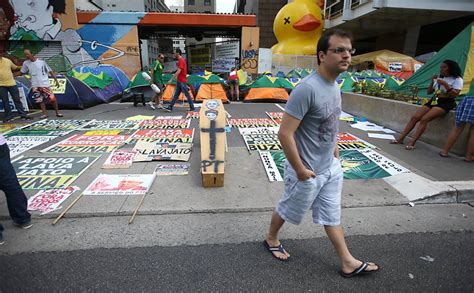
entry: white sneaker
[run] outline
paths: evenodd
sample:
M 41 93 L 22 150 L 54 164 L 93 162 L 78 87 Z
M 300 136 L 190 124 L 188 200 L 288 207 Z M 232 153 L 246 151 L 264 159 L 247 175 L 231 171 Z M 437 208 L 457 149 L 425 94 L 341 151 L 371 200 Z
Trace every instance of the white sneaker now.
M 156 110 L 155 104 L 151 101 L 148 103 L 150 107 L 154 110 Z

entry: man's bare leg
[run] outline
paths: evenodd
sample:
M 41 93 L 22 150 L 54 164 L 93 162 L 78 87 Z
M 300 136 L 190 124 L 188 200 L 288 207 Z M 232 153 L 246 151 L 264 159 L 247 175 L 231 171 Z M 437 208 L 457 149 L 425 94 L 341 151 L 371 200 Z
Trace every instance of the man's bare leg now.
M 325 230 L 335 249 L 340 259 L 341 263 L 341 268 L 342 272 L 347 273 L 351 273 L 362 265 L 362 262 L 353 257 L 349 251 L 345 241 L 344 234 L 341 224 L 336 226 L 324 226 Z M 370 261 L 368 267 L 364 270 L 368 271 L 377 270 L 378 266 Z
M 283 225 L 285 222 L 278 214 L 278 213 L 274 211 L 272 215 L 269 231 L 266 240 L 269 246 L 272 247 L 278 246 L 280 245 L 280 241 L 278 239 L 278 234 L 280 229 Z M 286 259 L 291 256 L 285 250 L 285 254 L 277 251 L 273 251 L 275 252 L 271 252 L 278 258 L 282 259 Z
M 48 116 L 45 104 L 46 103 L 43 102 L 39 103 L 41 111 L 42 111 L 43 115 L 43 117 L 47 117 Z

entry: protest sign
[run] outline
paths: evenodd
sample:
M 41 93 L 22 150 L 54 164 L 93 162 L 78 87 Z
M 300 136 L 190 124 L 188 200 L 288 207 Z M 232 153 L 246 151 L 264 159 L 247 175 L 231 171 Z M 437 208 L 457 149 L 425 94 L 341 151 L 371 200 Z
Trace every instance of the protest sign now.
M 338 133 L 337 136 L 337 140 L 338 148 L 341 150 L 362 149 L 371 148 L 375 148 L 377 147 L 351 134 L 347 133 Z
M 377 179 L 408 172 L 410 171 L 371 149 L 367 149 L 363 150 L 340 150 L 340 159 L 344 172 L 344 179 Z
M 100 174 L 83 192 L 84 195 L 143 195 L 148 191 L 152 184 L 155 178 L 155 174 L 118 174 L 114 175 L 108 174 Z
M 80 130 L 101 130 L 122 129 L 137 129 L 138 126 L 141 121 L 127 120 L 93 120 L 92 122 L 87 125 L 83 126 Z
M 93 136 L 78 135 L 74 135 L 69 138 L 55 144 L 41 151 L 43 153 L 108 153 L 123 145 L 129 138 L 129 135 L 115 135 Z
M 91 155 L 87 156 L 66 156 L 53 157 L 40 156 L 30 157 L 21 157 L 12 162 L 16 172 L 19 182 L 23 189 L 43 189 L 64 188 L 70 185 L 73 181 L 77 179 L 84 170 L 97 160 L 98 156 Z
M 89 136 L 95 136 L 114 135 L 118 135 L 124 130 L 118 129 L 113 129 L 109 130 L 93 130 L 87 131 L 82 135 Z
M 268 177 L 269 181 L 273 182 L 276 181 L 283 181 L 284 171 L 284 163 L 286 159 L 283 150 L 277 151 L 258 151 Z
M 131 116 L 125 119 L 128 121 L 145 120 L 153 119 L 154 117 L 155 116 L 141 115 L 134 115 L 136 116 Z
M 191 111 L 187 113 L 186 119 L 198 119 L 200 117 L 200 113 L 197 111 Z
M 54 120 L 44 119 L 28 125 L 18 130 L 9 131 L 8 136 L 60 136 L 65 135 L 86 125 L 92 121 L 88 120 Z
M 166 175 L 187 175 L 189 171 L 190 165 L 191 164 L 182 163 L 178 163 L 176 164 L 158 164 L 155 169 L 154 173 L 159 176 Z
M 257 127 L 253 128 L 239 128 L 239 131 L 241 135 L 250 134 L 258 134 L 271 133 L 278 134 L 279 128 L 280 127 Z
M 19 127 L 19 126 L 15 124 L 14 124 L 2 123 L 4 124 L 0 124 L 0 133 L 6 133 L 14 129 L 20 128 Z
M 231 118 L 233 119 L 228 119 L 228 123 L 233 127 L 243 128 L 264 127 L 274 127 L 278 125 L 272 120 L 268 118 L 241 118 L 239 119 L 235 118 Z
M 281 123 L 283 116 L 284 113 L 282 112 L 266 112 L 267 116 L 271 119 L 277 124 L 281 124 Z
M 102 168 L 107 169 L 124 168 L 128 168 L 132 165 L 134 156 L 135 156 L 135 152 L 131 151 L 126 151 L 114 150 L 109 156 L 104 163 L 102 167 Z
M 261 134 L 246 134 L 242 135 L 248 150 L 251 151 L 258 150 L 262 151 L 275 150 L 281 150 L 282 148 L 278 138 L 278 134 L 272 133 L 263 133 Z
M 143 129 L 171 129 L 169 128 L 182 129 L 189 128 L 190 123 L 191 119 L 153 119 L 151 120 L 144 120 L 140 123 L 138 128 Z
M 133 149 L 137 154 L 134 159 L 135 162 L 158 160 L 156 161 L 188 161 L 190 157 L 192 149 L 192 144 L 184 143 L 162 143 L 150 142 L 139 140 Z
M 9 137 L 6 137 L 7 144 L 10 150 L 10 157 L 14 157 L 28 150 L 45 143 L 56 138 L 56 136 L 13 136 Z
M 71 195 L 80 188 L 77 187 L 71 186 L 66 188 L 60 189 L 56 189 L 42 190 L 33 196 L 28 199 L 28 211 L 40 211 L 42 215 L 49 213 L 56 210 L 60 208 L 61 203 L 63 202 Z
M 135 142 L 139 140 L 145 140 L 151 142 L 157 142 L 180 143 L 193 143 L 194 129 L 147 129 L 145 130 L 138 130 L 131 136 L 130 141 Z

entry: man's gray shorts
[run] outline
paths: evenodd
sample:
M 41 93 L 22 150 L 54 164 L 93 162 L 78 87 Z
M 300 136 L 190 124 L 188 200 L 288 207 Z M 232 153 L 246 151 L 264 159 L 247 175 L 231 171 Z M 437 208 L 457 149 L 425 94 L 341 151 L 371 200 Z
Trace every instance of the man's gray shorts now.
M 330 226 L 335 226 L 340 224 L 341 212 L 341 197 L 343 178 L 343 171 L 340 162 L 335 157 L 330 168 L 305 181 L 299 181 L 294 170 L 288 162 L 285 163 L 285 177 L 284 181 L 285 185 L 284 193 L 277 206 L 276 211 L 282 219 L 293 224 L 300 224 L 306 211 L 311 208 L 313 213 L 313 223 Z

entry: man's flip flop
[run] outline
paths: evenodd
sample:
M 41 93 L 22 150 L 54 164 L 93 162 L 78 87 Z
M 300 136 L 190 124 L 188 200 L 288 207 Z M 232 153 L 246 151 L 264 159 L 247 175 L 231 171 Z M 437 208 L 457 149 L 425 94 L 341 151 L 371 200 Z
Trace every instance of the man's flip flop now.
M 410 150 L 410 151 L 415 149 L 415 146 L 406 145 L 405 148 L 405 150 Z
M 56 114 L 57 117 L 64 117 L 64 115 L 62 114 Z
M 283 259 L 276 256 L 273 252 L 279 252 L 283 254 L 286 252 L 281 243 L 279 246 L 277 246 L 271 247 L 265 239 L 263 242 L 263 243 L 266 249 L 270 252 L 273 257 L 281 261 L 287 261 L 289 260 L 289 256 L 287 259 Z
M 361 276 L 359 275 L 374 273 L 380 270 L 380 265 L 379 267 L 376 263 L 377 269 L 368 271 L 366 269 L 369 265 L 369 263 L 367 262 L 363 262 L 362 265 L 353 271 L 349 273 L 344 273 L 342 270 L 340 271 L 339 272 L 342 277 L 349 278 L 356 276 Z
M 392 140 L 391 139 L 390 144 L 403 144 L 403 142 L 399 142 L 399 141 L 395 139 L 396 140 Z

